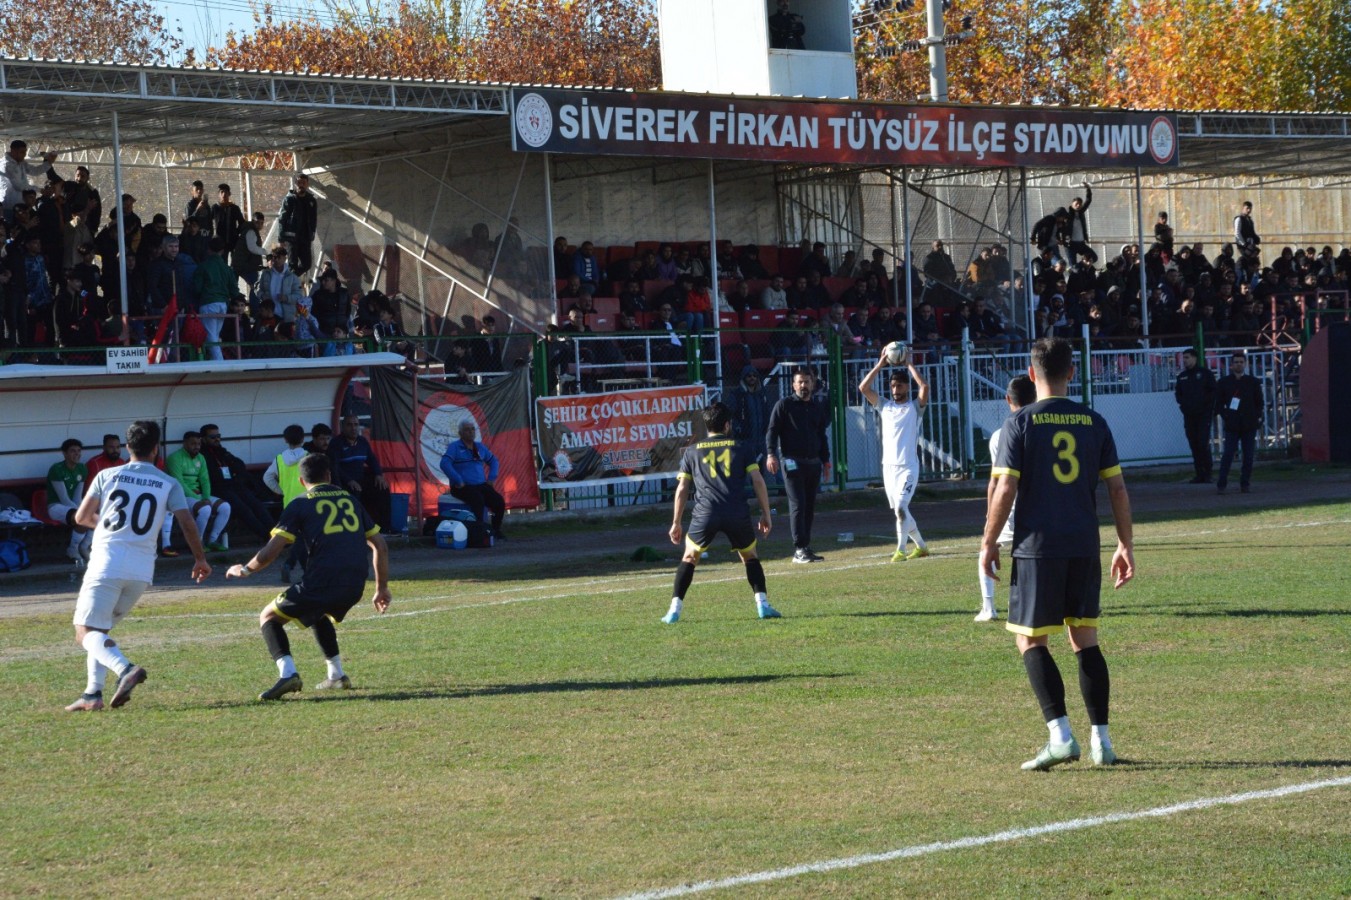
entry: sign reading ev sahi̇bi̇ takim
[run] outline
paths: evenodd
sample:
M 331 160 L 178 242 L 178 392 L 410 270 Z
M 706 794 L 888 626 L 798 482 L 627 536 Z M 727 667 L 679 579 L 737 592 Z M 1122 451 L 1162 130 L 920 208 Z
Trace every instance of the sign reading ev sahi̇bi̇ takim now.
M 540 461 L 540 484 L 541 488 L 616 483 L 671 477 L 678 472 L 682 450 L 706 433 L 700 414 L 706 404 L 705 388 L 697 385 L 542 398 L 537 399 L 537 427 Z

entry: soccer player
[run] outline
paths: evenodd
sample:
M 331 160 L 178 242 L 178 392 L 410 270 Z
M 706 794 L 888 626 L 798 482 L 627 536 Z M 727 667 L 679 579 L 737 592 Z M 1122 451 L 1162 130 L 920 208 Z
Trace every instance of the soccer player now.
M 883 368 L 889 364 L 885 347 L 876 363 L 858 385 L 862 395 L 879 412 L 882 426 L 882 473 L 888 501 L 895 514 L 897 547 L 891 558 L 892 562 L 929 556 L 929 551 L 909 510 L 909 504 L 917 484 L 919 465 L 917 450 L 923 410 L 929 400 L 929 386 L 910 360 L 906 360 L 907 372 L 894 371 L 889 378 L 890 398 L 882 401 L 873 386 Z M 911 378 L 919 387 L 913 401 L 910 395 Z M 915 549 L 907 555 L 906 548 L 908 540 L 914 540 Z
M 1006 391 L 1006 401 L 1012 414 L 1036 401 L 1036 389 L 1031 379 L 1024 374 L 1012 378 Z M 986 576 L 983 567 L 977 565 L 982 602 L 981 610 L 975 617 L 975 622 L 988 622 L 997 620 L 998 615 L 994 600 L 995 580 Z M 998 544 L 1006 550 L 1011 546 L 1013 539 L 1013 507 L 999 535 Z M 991 461 L 998 460 L 1001 442 L 1002 430 L 996 430 L 988 441 Z M 987 516 L 993 505 L 993 496 L 1000 477 L 992 472 L 987 488 Z
M 83 450 L 82 442 L 73 437 L 62 442 L 61 449 L 63 459 L 50 467 L 47 476 L 47 514 L 49 518 L 71 526 L 71 537 L 65 554 L 79 566 L 89 561 L 91 533 L 77 522 L 77 510 L 81 503 L 88 476 L 87 468 L 81 461 Z
M 230 567 L 226 578 L 245 578 L 263 569 L 296 541 L 303 542 L 307 550 L 303 576 L 264 608 L 259 619 L 263 638 L 278 669 L 279 681 L 258 696 L 260 701 L 275 700 L 302 689 L 302 679 L 296 670 L 284 624 L 295 620 L 311 630 L 327 661 L 327 677 L 317 685 L 318 689 L 351 689 L 352 683 L 343 670 L 335 626 L 360 601 L 366 578 L 366 547 L 372 552 L 376 583 L 373 605 L 383 614 L 392 600 L 388 585 L 388 551 L 380 532 L 358 500 L 343 488 L 331 484 L 330 460 L 325 456 L 309 453 L 299 462 L 299 476 L 305 492 L 286 506 L 269 542 L 246 563 Z
M 725 534 L 745 566 L 747 579 L 753 591 L 759 618 L 780 618 L 781 614 L 769 604 L 764 571 L 756 553 L 756 525 L 752 523 L 745 497 L 745 481 L 749 475 L 760 509 L 759 532 L 767 537 L 771 529 L 770 505 L 767 490 L 752 448 L 733 439 L 731 410 L 720 402 L 713 402 L 702 412 L 709 437 L 686 450 L 682 459 L 674 501 L 673 522 L 668 535 L 673 545 L 681 542 L 683 517 L 692 488 L 696 496 L 689 532 L 685 536 L 685 552 L 675 577 L 673 596 L 669 610 L 662 622 L 672 625 L 680 619 L 685 594 L 691 584 L 696 566 L 719 532 Z
M 1045 770 L 1080 758 L 1080 748 L 1070 729 L 1061 674 L 1047 647 L 1047 636 L 1065 627 L 1079 663 L 1079 681 L 1092 729 L 1091 757 L 1096 765 L 1109 765 L 1117 761 L 1108 733 L 1109 671 L 1096 637 L 1100 610 L 1101 570 L 1095 491 L 1099 478 L 1107 483 L 1118 542 L 1109 567 L 1118 589 L 1135 575 L 1130 504 L 1110 428 L 1101 415 L 1064 396 L 1074 371 L 1072 346 L 1063 338 L 1048 338 L 1033 344 L 1029 374 L 1036 386 L 1036 402 L 1020 410 L 1005 422 L 992 475 L 998 476 L 982 540 L 981 567 L 986 577 L 995 578 L 999 560 L 998 538 L 1017 498 L 1010 575 L 1010 608 L 1006 628 L 1015 633 L 1017 646 L 1050 732 L 1049 740 L 1036 756 L 1022 765 L 1023 770 Z
M 180 483 L 153 465 L 160 439 L 159 425 L 151 420 L 134 421 L 126 433 L 131 461 L 125 465 L 104 469 L 94 477 L 76 514 L 76 520 L 93 531 L 90 558 L 78 598 L 74 618 L 76 643 L 86 650 L 88 681 L 80 698 L 65 708 L 68 712 L 103 710 L 102 692 L 109 669 L 120 678 L 109 705 L 117 709 L 130 699 L 133 689 L 148 678 L 145 668 L 131 663 L 108 633 L 128 613 L 153 579 L 160 522 L 170 512 L 177 520 L 194 557 L 192 576 L 199 583 L 212 572 Z

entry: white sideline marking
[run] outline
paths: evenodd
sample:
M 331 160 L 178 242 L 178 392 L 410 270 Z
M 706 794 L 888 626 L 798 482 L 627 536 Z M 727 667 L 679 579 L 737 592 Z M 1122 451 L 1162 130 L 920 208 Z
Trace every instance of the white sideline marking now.
M 1133 812 L 1114 813 L 947 841 L 912 846 L 884 852 L 840 858 L 625 895 L 623 900 L 654 900 L 786 879 L 808 874 L 830 872 L 901 859 L 913 858 L 951 850 L 965 849 L 1149 818 L 1158 818 L 1225 805 L 1236 805 L 1259 800 L 1273 799 L 1325 789 L 1351 785 L 1351 776 L 1291 785 L 1283 787 L 1201 799 Z

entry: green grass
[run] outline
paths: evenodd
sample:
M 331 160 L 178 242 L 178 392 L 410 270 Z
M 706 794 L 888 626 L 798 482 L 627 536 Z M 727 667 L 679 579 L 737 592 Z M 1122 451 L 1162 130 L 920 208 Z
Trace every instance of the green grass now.
M 1100 771 L 1085 762 L 1040 775 L 1017 770 L 1046 736 L 1007 631 L 976 624 L 975 539 L 936 540 L 936 557 L 891 566 L 881 542 L 864 540 L 815 567 L 769 561 L 770 597 L 787 618 L 759 622 L 740 570 L 720 548 L 699 571 L 678 626 L 659 625 L 669 597 L 671 564 L 636 565 L 596 554 L 565 569 L 472 570 L 465 578 L 396 581 L 394 614 L 380 619 L 362 606 L 339 631 L 356 692 L 259 704 L 251 698 L 276 677 L 255 626 L 271 585 L 244 600 L 212 597 L 140 608 L 117 631 L 130 656 L 152 673 L 127 709 L 87 716 L 61 712 L 83 685 L 83 655 L 71 644 L 68 614 L 0 620 L 1 868 L 4 894 L 243 895 L 604 896 L 1351 774 L 1346 655 L 1351 626 L 1344 548 L 1351 542 L 1351 503 L 1329 503 L 1304 509 L 1150 518 L 1137 529 L 1138 581 L 1106 598 L 1103 639 L 1114 680 L 1112 735 L 1128 765 Z M 1193 896 L 1203 894 L 1326 896 L 1351 893 L 1347 786 L 1300 795 L 940 853 L 736 889 L 737 896 L 1058 895 Z M 1069 649 L 1053 639 L 1081 742 L 1088 735 Z M 292 632 L 295 655 L 309 687 L 324 676 L 320 654 L 306 632 Z

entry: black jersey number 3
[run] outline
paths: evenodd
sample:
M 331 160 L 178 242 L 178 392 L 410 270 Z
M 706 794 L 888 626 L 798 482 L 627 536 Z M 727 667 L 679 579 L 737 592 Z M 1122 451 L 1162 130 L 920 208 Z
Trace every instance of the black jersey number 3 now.
M 1077 443 L 1073 434 L 1067 431 L 1059 431 L 1052 437 L 1052 445 L 1059 451 L 1056 462 L 1052 467 L 1054 476 L 1060 483 L 1068 485 L 1073 483 L 1078 479 L 1080 472 L 1080 464 L 1075 454 Z
M 157 508 L 157 498 L 152 494 L 144 493 L 138 495 L 131 508 L 130 523 L 133 532 L 138 535 L 145 535 L 150 531 L 155 519 Z M 119 489 L 110 494 L 108 515 L 104 517 L 102 524 L 106 531 L 119 531 L 128 523 L 127 506 L 132 501 L 127 491 Z
M 328 515 L 323 529 L 325 534 L 331 534 L 360 531 L 360 519 L 350 498 L 341 498 L 337 500 L 322 499 L 318 501 L 315 508 L 319 513 Z

